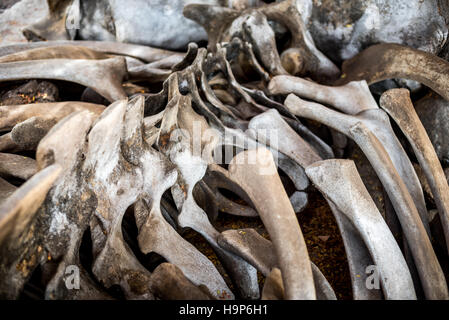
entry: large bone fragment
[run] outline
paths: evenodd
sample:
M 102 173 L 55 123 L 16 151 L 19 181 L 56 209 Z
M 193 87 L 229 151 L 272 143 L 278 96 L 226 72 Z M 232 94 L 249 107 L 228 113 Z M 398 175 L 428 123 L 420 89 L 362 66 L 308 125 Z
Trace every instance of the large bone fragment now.
M 449 249 L 449 190 L 448 183 L 440 162 L 429 138 L 413 106 L 409 93 L 406 89 L 393 89 L 384 93 L 381 97 L 380 103 L 381 107 L 389 113 L 399 126 L 407 138 L 413 148 L 415 154 L 424 172 L 431 189 L 436 204 L 439 212 L 439 216 L 444 230 L 446 241 Z
M 229 170 L 231 177 L 242 185 L 246 185 L 245 190 L 249 191 L 249 195 L 273 240 L 285 285 L 286 299 L 316 299 L 315 290 L 311 268 L 306 246 L 295 214 L 277 173 L 271 152 L 263 148 L 239 153 L 230 163 Z M 272 193 L 277 195 L 276 202 L 272 197 Z M 262 207 L 257 204 L 264 204 Z
M 123 56 L 114 58 L 99 60 L 67 59 L 57 59 L 11 62 L 0 64 L 0 82 L 29 79 L 53 79 L 74 82 L 91 88 L 111 102 L 120 99 L 126 98 L 125 92 L 122 88 L 122 82 L 126 74 L 126 64 Z

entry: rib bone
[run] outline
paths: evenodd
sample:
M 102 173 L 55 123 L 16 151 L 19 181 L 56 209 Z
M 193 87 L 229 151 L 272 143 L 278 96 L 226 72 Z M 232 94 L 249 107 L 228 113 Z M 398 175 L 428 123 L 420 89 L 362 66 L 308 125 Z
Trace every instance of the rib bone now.
M 386 91 L 381 97 L 380 102 L 381 107 L 386 110 L 399 126 L 407 138 L 413 148 L 415 154 L 425 174 L 435 200 L 439 213 L 440 218 L 444 231 L 447 245 L 449 249 L 449 187 L 443 169 L 430 140 L 413 106 L 408 90 L 404 89 L 394 89 Z

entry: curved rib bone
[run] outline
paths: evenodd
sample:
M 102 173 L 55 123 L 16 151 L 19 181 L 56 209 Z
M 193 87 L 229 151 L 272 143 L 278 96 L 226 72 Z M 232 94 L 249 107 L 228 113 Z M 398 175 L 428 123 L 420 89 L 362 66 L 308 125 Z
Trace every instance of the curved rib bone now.
M 430 140 L 413 106 L 408 90 L 404 89 L 394 89 L 386 91 L 381 97 L 380 102 L 381 107 L 386 110 L 399 126 L 407 138 L 413 148 L 415 154 L 425 174 L 435 200 L 438 209 L 441 222 L 444 230 L 447 245 L 449 249 L 449 187 L 443 169 Z
M 0 81 L 9 81 L 29 79 L 53 79 L 74 82 L 91 88 L 110 101 L 126 98 L 126 95 L 122 87 L 122 81 L 126 74 L 126 65 L 124 57 L 117 57 L 108 59 L 98 60 L 62 59 L 40 60 L 4 63 L 0 64 Z
M 398 78 L 403 78 L 418 81 L 431 88 L 436 92 L 449 101 L 449 63 L 446 61 L 432 54 L 405 46 L 391 43 L 385 43 L 372 46 L 366 49 L 351 59 L 343 62 L 343 73 L 345 77 L 339 79 L 336 83 L 341 85 L 351 81 L 365 80 L 370 84 L 387 79 Z
M 307 167 L 305 171 L 316 187 L 338 207 L 345 213 L 360 233 L 371 254 L 378 270 L 383 288 L 384 294 L 387 299 L 416 299 L 412 279 L 405 260 L 394 238 L 365 187 L 352 160 L 324 160 Z
M 14 177 L 19 178 L 23 180 L 27 180 L 33 176 L 37 171 L 37 167 L 36 162 L 34 159 L 14 154 L 0 153 L 0 176 L 8 178 L 9 177 Z
M 229 172 L 231 177 L 240 184 L 246 186 L 245 189 L 255 205 L 260 216 L 273 240 L 284 280 L 287 299 L 316 299 L 316 294 L 307 249 L 295 214 L 277 173 L 271 152 L 266 149 L 256 149 L 256 150 L 240 152 L 231 162 L 229 166 Z M 277 200 L 273 201 L 273 194 L 277 194 Z M 247 162 L 253 160 L 253 165 Z M 264 206 L 257 205 L 263 202 Z
M 74 112 L 79 111 L 87 110 L 99 115 L 106 108 L 102 105 L 93 104 L 75 101 L 72 102 L 39 103 L 32 104 L 4 106 L 0 106 L 0 132 L 10 130 L 19 123 L 33 117 L 38 117 L 42 119 L 48 119 L 57 122 L 66 116 Z
M 16 299 L 20 292 L 26 281 L 31 275 L 32 270 L 40 263 L 43 258 L 44 252 L 43 248 L 39 245 L 42 235 L 42 230 L 37 230 L 33 224 L 39 208 L 44 201 L 47 193 L 61 172 L 61 167 L 57 165 L 53 165 L 41 171 L 15 191 L 7 200 L 0 205 L 0 276 L 2 280 L 0 283 L 0 296 L 9 299 Z
M 392 128 L 387 114 L 382 109 L 372 109 L 364 111 L 355 116 L 347 115 L 327 108 L 320 104 L 303 100 L 290 93 L 285 101 L 285 105 L 296 115 L 317 121 L 326 125 L 350 137 L 349 128 L 359 122 L 361 122 L 368 127 L 375 136 L 382 144 L 391 160 L 401 179 L 405 183 L 410 194 L 418 211 L 427 233 L 430 235 L 430 229 L 428 221 L 428 216 L 423 193 L 419 180 L 411 162 L 402 146 L 395 135 Z M 394 196 L 394 194 L 389 195 Z
M 328 202 L 341 232 L 347 254 L 349 267 L 351 272 L 351 278 L 353 290 L 353 295 L 355 299 L 379 299 L 379 293 L 375 290 L 367 290 L 364 282 L 355 275 L 364 273 L 366 266 L 371 264 L 371 258 L 367 249 L 360 237 L 357 231 L 351 223 L 339 209 L 333 203 Z M 317 161 L 322 160 L 310 146 L 285 123 L 276 110 L 272 109 L 254 118 L 253 127 L 256 137 L 269 144 L 271 143 L 270 137 L 265 135 L 265 128 L 276 128 L 280 131 L 281 141 L 275 141 L 279 150 L 293 159 L 302 166 L 306 167 Z
M 363 111 L 371 109 L 378 109 L 377 104 L 371 94 L 366 81 L 354 81 L 341 86 L 336 87 L 326 86 L 297 77 L 280 75 L 272 78 L 267 88 L 271 94 L 282 94 L 286 95 L 293 93 L 298 96 L 317 101 L 321 103 L 328 104 L 347 114 L 355 115 Z
M 272 269 L 278 266 L 275 249 L 271 241 L 264 238 L 253 229 L 241 229 L 239 230 L 227 230 L 222 232 L 218 240 L 219 245 L 228 250 L 229 250 L 242 257 L 258 269 L 264 276 L 268 277 Z M 311 265 L 316 291 L 317 300 L 337 300 L 334 292 L 327 280 L 316 265 L 311 261 Z

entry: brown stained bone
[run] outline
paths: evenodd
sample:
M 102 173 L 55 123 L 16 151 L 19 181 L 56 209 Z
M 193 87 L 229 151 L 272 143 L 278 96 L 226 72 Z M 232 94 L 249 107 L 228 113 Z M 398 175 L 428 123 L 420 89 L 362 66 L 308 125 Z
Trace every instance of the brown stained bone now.
M 380 292 L 377 290 L 367 290 L 364 282 L 355 275 L 364 274 L 366 266 L 372 264 L 372 260 L 369 253 L 358 232 L 343 212 L 332 203 L 328 201 L 330 207 L 333 213 L 339 228 L 342 232 L 342 236 L 347 254 L 351 277 L 354 299 L 380 299 Z M 269 144 L 271 143 L 269 136 L 264 135 L 264 130 L 268 128 L 277 128 L 280 138 L 276 141 L 278 149 L 293 159 L 304 167 L 306 167 L 321 159 L 311 147 L 285 123 L 275 110 L 271 110 L 253 119 L 252 126 L 258 139 Z
M 185 277 L 180 268 L 173 264 L 167 263 L 162 263 L 153 271 L 152 275 L 150 288 L 157 298 L 167 300 L 210 300 L 215 298 L 207 291 L 207 288 L 196 286 Z
M 275 250 L 272 242 L 264 238 L 253 229 L 241 229 L 239 230 L 227 230 L 221 233 L 219 240 L 219 245 L 241 256 L 259 270 L 264 276 L 268 277 L 272 269 L 278 266 Z M 312 262 L 311 263 L 312 270 L 316 292 L 317 300 L 336 300 L 335 294 L 332 288 L 317 266 Z
M 44 48 L 64 46 L 79 46 L 88 48 L 95 51 L 113 55 L 119 55 L 133 57 L 147 63 L 155 62 L 170 57 L 177 57 L 181 60 L 184 54 L 172 51 L 144 46 L 126 43 L 102 41 L 84 41 L 76 40 L 74 41 L 47 41 L 23 43 L 8 45 L 4 46 L 0 46 L 0 57 L 16 53 L 22 51 L 39 48 Z
M 53 39 L 73 40 L 74 35 L 70 33 L 66 29 L 66 20 L 69 9 L 72 4 L 73 0 L 65 0 L 61 1 L 55 0 L 48 0 L 47 2 L 49 10 L 47 16 L 43 18 L 38 22 L 30 26 L 23 30 L 24 35 L 29 39 L 34 38 L 47 39 L 50 34 Z
M 404 258 L 392 234 L 365 187 L 352 160 L 325 160 L 311 165 L 306 168 L 306 173 L 317 188 L 339 208 L 345 208 L 344 212 L 358 230 L 370 252 L 380 276 L 384 294 L 386 299 L 402 300 L 407 299 L 416 299 L 416 296 L 411 276 Z
M 74 101 L 72 102 L 39 103 L 34 104 L 18 105 L 4 106 L 0 106 L 0 132 L 5 131 L 12 130 L 15 125 L 34 117 L 51 120 L 57 122 L 66 116 L 73 112 L 87 110 L 99 115 L 100 113 L 104 111 L 105 107 L 101 105 L 91 104 L 82 102 Z
M 0 176 L 7 178 L 12 178 L 10 177 L 18 178 L 23 180 L 27 180 L 33 176 L 37 171 L 37 165 L 35 160 L 31 158 L 14 154 L 0 153 Z
M 39 245 L 42 235 L 41 230 L 36 229 L 36 225 L 33 223 L 38 212 L 39 208 L 45 199 L 47 193 L 61 172 L 61 168 L 57 165 L 53 165 L 41 171 L 19 188 L 0 205 L 0 253 L 1 251 L 0 275 L 2 280 L 0 283 L 0 297 L 10 299 L 16 299 L 26 281 L 31 275 L 31 273 L 34 269 L 44 258 L 45 253 L 43 247 Z
M 444 230 L 446 241 L 449 249 L 449 187 L 443 169 L 430 140 L 413 106 L 408 90 L 404 89 L 393 89 L 387 91 L 381 96 L 380 103 L 381 107 L 386 110 L 389 114 L 394 119 L 408 139 L 421 166 L 425 174 L 439 212 L 439 216 Z
M 0 63 L 16 62 L 21 61 L 39 60 L 54 59 L 83 59 L 90 60 L 105 59 L 113 57 L 112 56 L 101 52 L 97 52 L 85 47 L 79 46 L 56 46 L 52 47 L 48 47 L 36 48 L 18 52 L 3 56 L 0 57 Z
M 53 79 L 74 82 L 91 88 L 110 101 L 126 98 L 125 93 L 122 88 L 122 82 L 126 74 L 126 64 L 123 57 L 114 58 L 99 60 L 67 59 L 35 60 L 31 61 L 12 62 L 0 64 L 0 82 L 29 79 Z
M 245 187 L 273 241 L 286 288 L 285 293 L 287 299 L 316 299 L 315 288 L 307 250 L 298 221 L 277 173 L 271 152 L 266 149 L 257 149 L 239 153 L 230 163 L 229 170 L 231 177 Z M 277 194 L 276 201 L 274 201 L 273 194 Z
M 218 43 L 229 42 L 236 37 L 252 45 L 252 49 L 263 65 L 271 75 L 287 74 L 282 64 L 275 44 L 274 33 L 267 23 L 267 19 L 276 21 L 286 26 L 292 35 L 292 42 L 291 47 L 296 49 L 306 62 L 302 69 L 303 73 L 310 73 L 313 77 L 331 79 L 339 75 L 339 69 L 315 47 L 313 40 L 305 27 L 301 16 L 294 2 L 290 0 L 257 8 L 251 8 L 241 12 L 227 8 L 197 4 L 187 5 L 184 9 L 184 15 L 202 25 L 208 33 L 209 43 L 208 48 L 214 52 Z
M 449 63 L 441 58 L 429 53 L 398 44 L 385 43 L 372 46 L 366 49 L 351 59 L 344 62 L 343 67 L 343 72 L 344 76 L 335 83 L 339 85 L 354 81 L 366 80 L 369 85 L 386 79 L 403 78 L 417 81 L 429 87 L 449 101 Z

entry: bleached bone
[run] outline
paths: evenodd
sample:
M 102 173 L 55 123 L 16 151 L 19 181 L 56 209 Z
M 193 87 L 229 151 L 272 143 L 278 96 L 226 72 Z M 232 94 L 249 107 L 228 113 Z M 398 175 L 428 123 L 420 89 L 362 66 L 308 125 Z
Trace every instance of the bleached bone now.
M 68 81 L 77 83 L 91 88 L 110 101 L 127 98 L 122 88 L 122 81 L 126 74 L 126 64 L 123 56 L 114 58 L 99 60 L 67 59 L 35 60 L 31 61 L 12 62 L 0 64 L 0 82 L 30 79 L 51 79 Z
M 387 114 L 382 109 L 371 109 L 361 112 L 354 116 L 344 114 L 325 107 L 320 104 L 303 100 L 290 93 L 285 101 L 285 105 L 295 114 L 301 117 L 315 120 L 350 137 L 349 128 L 359 122 L 361 122 L 368 127 L 375 136 L 382 144 L 391 160 L 400 177 L 405 184 L 419 213 L 423 224 L 428 234 L 430 235 L 427 210 L 422 189 L 419 180 L 411 162 L 404 149 L 395 135 L 392 128 Z
M 191 154 L 189 143 L 177 142 L 169 141 L 175 139 L 171 135 L 178 121 L 178 112 L 185 108 L 190 109 L 190 97 L 181 95 L 178 90 L 177 78 L 173 77 L 170 81 L 171 92 L 169 96 L 172 98 L 167 105 L 161 126 L 161 130 L 158 144 L 160 149 L 169 156 L 171 161 L 177 166 L 179 172 L 178 181 L 171 189 L 173 197 L 180 213 L 178 217 L 178 224 L 182 227 L 188 227 L 193 229 L 202 235 L 212 246 L 234 280 L 242 295 L 247 298 L 256 299 L 259 295 L 257 281 L 256 270 L 244 260 L 239 257 L 225 251 L 218 246 L 216 242 L 219 232 L 211 225 L 206 213 L 198 206 L 193 197 L 193 189 L 195 185 L 204 175 L 208 164 L 200 156 Z M 224 296 L 232 297 L 232 292 L 219 292 Z
M 152 275 L 150 288 L 157 298 L 167 300 L 210 300 L 214 297 L 209 293 L 206 287 L 196 286 L 187 279 L 180 268 L 173 264 L 167 263 L 162 263 L 153 271 Z
M 346 76 L 341 78 L 335 83 L 342 84 L 352 81 L 365 80 L 370 84 L 387 79 L 399 78 L 403 78 L 417 81 L 429 87 L 449 101 L 449 63 L 443 59 L 429 53 L 398 44 L 388 43 L 384 43 L 371 46 L 352 58 L 343 63 L 343 74 Z
M 274 76 L 267 87 L 271 94 L 280 94 L 287 95 L 291 93 L 304 98 L 330 105 L 347 114 L 355 115 L 363 111 L 373 109 L 378 109 L 377 104 L 371 94 L 368 86 L 365 81 L 356 81 L 350 82 L 345 85 L 334 87 L 322 85 L 314 82 L 297 77 L 283 75 L 283 76 Z
M 309 165 L 306 169 L 306 173 L 316 187 L 338 207 L 344 209 L 342 210 L 351 221 L 360 233 L 372 256 L 381 280 L 383 291 L 386 299 L 402 300 L 416 299 L 416 296 L 411 276 L 401 251 L 383 218 L 380 214 L 374 202 L 365 187 L 352 160 L 326 160 Z
M 177 57 L 181 60 L 184 54 L 172 51 L 144 46 L 133 44 L 119 42 L 101 41 L 82 41 L 78 40 L 68 41 L 60 40 L 62 41 L 46 41 L 22 43 L 13 44 L 4 46 L 0 46 L 0 57 L 16 53 L 22 51 L 38 48 L 46 48 L 60 46 L 78 46 L 85 47 L 98 52 L 102 52 L 106 54 L 119 55 L 127 56 L 136 58 L 148 63 L 154 62 L 160 60 L 170 57 Z
M 264 238 L 254 229 L 242 229 L 238 230 L 227 230 L 222 232 L 218 240 L 219 245 L 226 249 L 231 251 L 241 256 L 259 270 L 264 276 L 268 277 L 273 268 L 278 267 L 278 263 L 275 250 L 272 242 Z M 337 300 L 334 292 L 327 280 L 316 265 L 311 261 L 311 265 L 316 291 L 317 300 Z
M 449 189 L 447 181 L 439 160 L 425 129 L 420 120 L 410 99 L 409 91 L 405 89 L 393 89 L 385 92 L 381 97 L 380 104 L 396 122 L 409 141 L 420 164 L 424 172 L 435 200 L 439 213 L 440 220 L 443 227 L 447 244 L 449 249 Z
M 230 176 L 241 185 L 244 185 L 258 212 L 273 242 L 281 269 L 286 289 L 285 294 L 287 299 L 316 299 L 315 288 L 307 250 L 298 221 L 280 180 L 270 151 L 261 148 L 248 151 L 243 151 L 233 158 L 229 166 Z M 272 195 L 276 195 L 276 199 Z
M 0 276 L 2 280 L 0 283 L 0 296 L 5 299 L 16 299 L 26 281 L 30 277 L 33 270 L 41 261 L 44 257 L 44 251 L 40 243 L 42 235 L 42 230 L 37 229 L 33 222 L 34 221 L 39 208 L 45 199 L 47 193 L 61 172 L 61 168 L 57 165 L 53 165 L 43 170 L 38 173 L 19 188 L 0 205 Z

